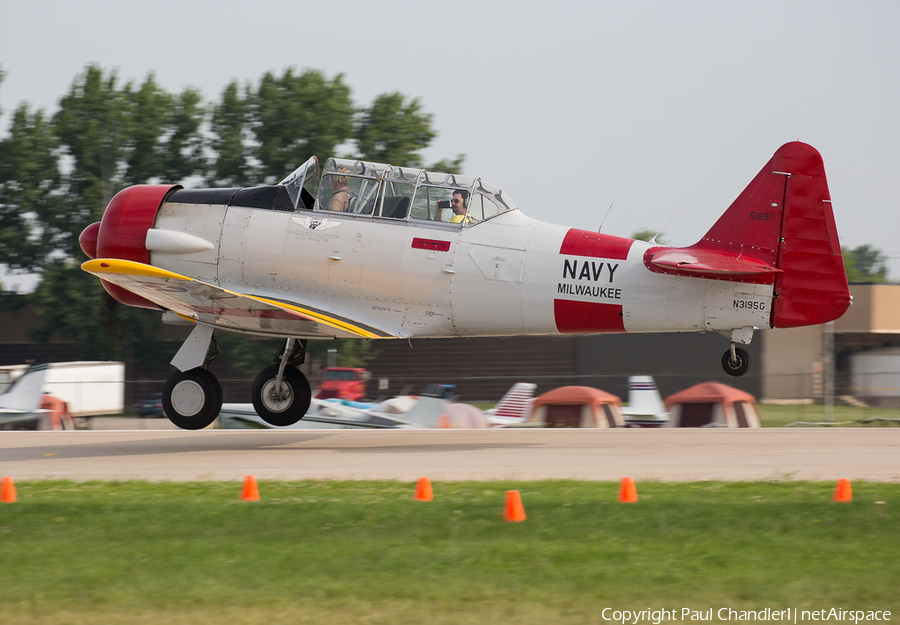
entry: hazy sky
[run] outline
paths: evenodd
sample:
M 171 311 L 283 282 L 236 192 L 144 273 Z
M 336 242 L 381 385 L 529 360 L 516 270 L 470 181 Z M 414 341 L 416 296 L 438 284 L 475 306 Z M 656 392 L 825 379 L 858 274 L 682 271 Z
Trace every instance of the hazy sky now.
M 256 84 L 264 72 L 311 68 L 344 76 L 358 105 L 368 105 L 377 94 L 394 91 L 419 98 L 440 134 L 426 154 L 426 162 L 466 154 L 464 170 L 504 189 L 528 216 L 596 231 L 612 201 L 616 201 L 602 231 L 626 236 L 639 229 L 660 229 L 686 205 L 687 209 L 667 230 L 667 242 L 685 246 L 699 239 L 783 142 L 800 139 L 816 147 L 824 158 L 842 245 L 873 244 L 890 257 L 890 278 L 900 279 L 900 191 L 900 2 L 764 1 L 743 2 L 532 2 L 528 1 L 376 2 L 232 1 L 0 0 L 0 62 L 7 75 L 0 88 L 0 133 L 6 133 L 10 111 L 23 101 L 51 112 L 89 62 L 118 71 L 121 80 L 143 81 L 151 70 L 162 86 L 173 93 L 193 85 L 211 102 L 232 79 Z

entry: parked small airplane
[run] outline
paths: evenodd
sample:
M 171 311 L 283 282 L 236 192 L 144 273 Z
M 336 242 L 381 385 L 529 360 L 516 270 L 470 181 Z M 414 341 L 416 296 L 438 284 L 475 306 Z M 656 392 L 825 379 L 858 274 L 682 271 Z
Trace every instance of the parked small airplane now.
M 665 406 L 652 376 L 629 376 L 628 406 L 619 408 L 628 425 L 642 427 L 659 427 L 665 424 L 669 419 L 669 413 L 665 410 Z
M 312 399 L 308 381 L 295 366 L 304 360 L 307 340 L 341 337 L 388 338 L 631 332 L 720 332 L 732 341 L 721 362 L 730 375 L 741 375 L 750 367 L 748 354 L 736 344 L 749 344 L 755 328 L 804 326 L 837 319 L 848 309 L 850 298 L 821 155 L 809 145 L 794 141 L 779 148 L 745 190 L 694 246 L 676 248 L 536 221 L 523 215 L 506 193 L 478 178 L 344 159 L 327 159 L 320 178 L 317 160 L 311 159 L 278 184 L 238 189 L 183 189 L 178 185 L 139 185 L 122 190 L 109 202 L 101 221 L 84 229 L 79 242 L 91 260 L 83 264 L 120 303 L 163 311 L 165 320 L 183 320 L 196 325 L 171 363 L 178 369 L 162 389 L 165 412 L 174 423 L 189 430 L 205 427 L 215 419 L 222 404 L 221 386 L 207 368 L 215 329 L 286 338 L 274 362 L 257 377 L 250 397 L 257 413 L 270 425 L 291 425 L 305 415 Z M 567 201 L 591 201 L 566 193 Z
M 283 427 L 294 429 L 397 429 L 438 427 L 443 408 L 452 399 L 455 387 L 446 385 L 430 385 L 417 397 L 401 396 L 412 401 L 405 404 L 409 408 L 399 413 L 393 410 L 400 402 L 384 401 L 365 408 L 361 403 L 331 399 L 321 400 L 313 398 L 310 406 L 303 419 Z M 258 415 L 253 404 L 224 404 L 219 415 L 219 424 L 226 429 L 255 429 L 276 427 L 269 423 Z
M 484 427 L 503 426 L 522 422 L 527 418 L 535 385 L 526 383 L 515 383 L 494 407 L 483 412 L 471 405 L 451 403 L 455 387 L 451 385 L 430 385 L 418 396 L 402 396 L 368 406 L 357 402 L 348 401 L 312 399 L 310 408 L 303 419 L 287 427 L 297 429 L 385 429 L 473 427 L 456 423 L 453 415 L 448 415 L 448 409 L 462 405 L 477 412 Z M 272 427 L 259 417 L 252 404 L 223 404 L 218 423 L 225 429 L 260 428 Z
M 39 421 L 48 411 L 41 409 L 42 395 L 42 389 L 48 365 L 42 364 L 29 367 L 0 397 L 0 429 L 38 429 L 40 425 Z

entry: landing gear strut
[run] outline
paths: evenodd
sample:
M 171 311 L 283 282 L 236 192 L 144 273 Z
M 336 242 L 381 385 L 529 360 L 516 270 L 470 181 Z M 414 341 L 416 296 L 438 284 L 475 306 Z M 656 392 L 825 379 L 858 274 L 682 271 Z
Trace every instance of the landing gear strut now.
M 308 411 L 311 401 L 311 387 L 305 375 L 294 366 L 302 363 L 305 357 L 306 341 L 288 338 L 275 358 L 276 363 L 263 370 L 256 379 L 253 385 L 251 399 L 257 414 L 270 425 L 282 427 L 292 425 L 301 419 Z
M 727 374 L 736 377 L 744 375 L 750 367 L 750 358 L 748 352 L 742 348 L 736 347 L 736 342 L 747 346 L 751 341 L 755 328 L 751 325 L 738 328 L 733 328 L 728 335 L 725 331 L 720 331 L 724 336 L 729 337 L 731 342 L 730 349 L 726 351 L 722 358 L 722 367 Z
M 741 348 L 737 348 L 733 342 L 730 348 L 722 357 L 722 365 L 725 372 L 730 375 L 736 377 L 744 375 L 750 367 L 750 358 L 748 352 Z
M 173 424 L 183 429 L 195 430 L 205 428 L 212 424 L 219 414 L 223 401 L 223 394 L 221 386 L 217 379 L 207 368 L 210 362 L 220 353 L 213 335 L 213 327 L 197 325 L 171 362 L 180 370 L 171 376 L 164 386 L 162 397 L 164 412 Z
M 220 383 L 206 367 L 220 353 L 216 344 L 212 327 L 197 324 L 171 362 L 179 370 L 170 377 L 163 390 L 163 405 L 166 416 L 178 427 L 195 430 L 207 427 L 219 416 L 223 401 L 223 393 Z M 304 363 L 307 341 L 287 338 L 274 359 L 275 364 L 264 369 L 255 380 L 252 390 L 252 404 L 261 418 L 272 426 L 286 426 L 294 424 L 306 414 L 311 402 L 311 389 L 307 377 L 295 367 Z

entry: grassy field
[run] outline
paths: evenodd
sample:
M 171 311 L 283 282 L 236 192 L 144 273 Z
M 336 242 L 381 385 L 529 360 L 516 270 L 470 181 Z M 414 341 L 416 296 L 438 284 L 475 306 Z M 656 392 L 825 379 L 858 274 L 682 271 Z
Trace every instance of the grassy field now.
M 836 425 L 844 427 L 900 427 L 900 410 L 896 409 L 848 406 L 844 405 L 834 405 L 830 420 Z M 827 422 L 824 406 L 820 404 L 804 405 L 790 405 L 760 404 L 758 408 L 762 427 L 779 427 L 798 422 L 807 422 L 822 423 Z
M 0 504 L 0 623 L 543 623 L 604 623 L 602 609 L 814 609 L 831 608 L 900 611 L 900 536 L 895 508 L 900 504 L 900 484 L 853 483 L 854 501 L 846 505 L 829 501 L 835 484 L 787 482 L 663 484 L 638 483 L 638 504 L 616 504 L 617 484 L 562 481 L 515 483 L 434 483 L 434 502 L 414 501 L 414 485 L 389 482 L 260 482 L 261 502 L 240 502 L 240 484 L 221 483 L 65 482 L 18 482 L 18 503 Z M 502 523 L 503 498 L 507 489 L 520 490 L 528 519 L 521 523 Z

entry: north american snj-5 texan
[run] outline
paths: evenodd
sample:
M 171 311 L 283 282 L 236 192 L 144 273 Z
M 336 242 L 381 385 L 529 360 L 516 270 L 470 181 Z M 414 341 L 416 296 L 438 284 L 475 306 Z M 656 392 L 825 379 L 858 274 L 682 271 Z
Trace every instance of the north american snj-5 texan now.
M 809 145 L 794 141 L 781 147 L 697 244 L 676 248 L 541 222 L 525 216 L 505 192 L 479 178 L 331 157 L 320 171 L 314 157 L 277 184 L 249 188 L 185 189 L 178 185 L 139 185 L 124 189 L 109 202 L 101 221 L 86 228 L 80 237 L 81 248 L 91 259 L 82 268 L 100 278 L 108 293 L 126 305 L 162 310 L 164 319 L 193 322 L 195 327 L 172 361 L 176 369 L 162 392 L 165 412 L 174 424 L 190 430 L 206 427 L 217 417 L 223 400 L 221 385 L 208 369 L 214 332 L 220 330 L 286 338 L 272 365 L 258 374 L 250 397 L 259 416 L 272 425 L 291 425 L 303 417 L 310 403 L 310 383 L 295 366 L 303 362 L 308 339 L 494 336 L 634 332 L 720 332 L 732 341 L 721 362 L 728 374 L 743 375 L 749 366 L 748 353 L 735 344 L 749 344 L 755 328 L 787 328 L 828 322 L 843 315 L 851 301 L 821 155 Z

